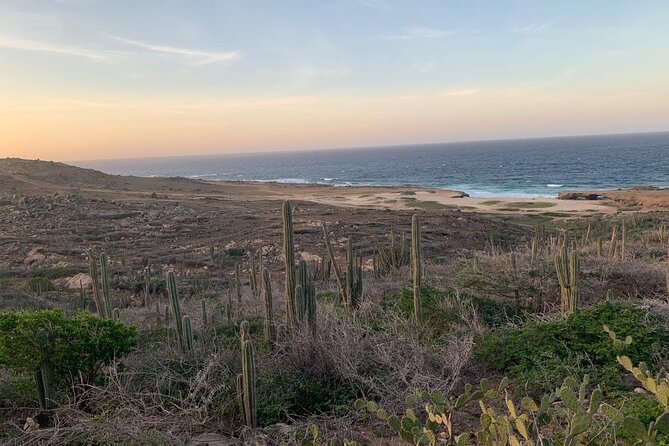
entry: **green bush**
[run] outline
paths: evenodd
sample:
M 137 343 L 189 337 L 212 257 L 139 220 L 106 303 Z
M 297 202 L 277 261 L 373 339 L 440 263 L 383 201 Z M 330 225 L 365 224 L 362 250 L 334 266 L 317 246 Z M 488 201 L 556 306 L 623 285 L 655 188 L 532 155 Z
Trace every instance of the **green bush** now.
M 43 291 L 41 292 L 52 290 L 53 288 L 50 280 L 46 277 L 41 277 L 35 276 L 37 277 L 30 277 L 27 282 L 28 287 L 30 291 L 34 292 Z
M 598 383 L 608 390 L 624 389 L 616 359 L 617 352 L 613 347 L 608 335 L 601 328 L 607 324 L 621 339 L 631 335 L 635 342 L 624 351 L 636 363 L 640 362 L 653 363 L 653 344 L 666 345 L 669 341 L 669 333 L 659 319 L 643 310 L 626 304 L 609 302 L 584 310 L 564 320 L 528 324 L 518 329 L 502 329 L 488 335 L 480 340 L 477 352 L 478 358 L 514 378 L 518 390 L 525 389 L 531 396 L 537 396 L 555 389 L 568 375 L 578 379 L 587 373 L 593 383 Z
M 232 247 L 233 248 L 229 248 L 225 251 L 228 257 L 240 257 L 244 256 L 246 251 L 244 248 L 240 248 Z
M 427 324 L 438 331 L 447 332 L 451 325 L 460 321 L 458 315 L 442 304 L 447 301 L 457 299 L 455 290 L 440 290 L 430 287 L 422 287 L 421 292 L 423 311 L 426 316 Z M 523 319 L 524 315 L 520 306 L 513 303 L 499 302 L 493 299 L 465 294 L 460 294 L 459 299 L 472 305 L 483 322 L 490 327 L 497 327 L 505 324 L 510 320 L 518 320 Z M 406 317 L 411 317 L 413 313 L 413 291 L 405 287 L 400 293 L 388 296 L 383 303 L 385 308 L 394 308 Z
M 211 333 L 212 339 L 214 343 L 232 351 L 240 351 L 240 343 L 239 339 L 240 333 L 240 321 L 235 321 L 231 322 L 225 322 L 215 328 Z M 264 317 L 248 317 L 244 319 L 249 323 L 249 331 L 255 350 L 261 353 L 268 351 L 269 347 L 264 336 Z
M 331 412 L 349 411 L 352 403 L 356 397 L 356 391 L 350 386 L 333 377 L 324 376 L 318 378 L 301 376 L 297 374 L 277 371 L 271 375 L 261 380 L 261 385 L 258 389 L 258 417 L 260 425 L 264 426 L 287 421 L 289 416 L 303 416 Z
M 53 384 L 63 386 L 81 378 L 86 383 L 92 382 L 98 375 L 102 367 L 130 352 L 136 344 L 136 333 L 134 327 L 129 327 L 117 321 L 99 319 L 87 312 L 82 311 L 71 317 L 60 310 L 44 310 L 38 311 L 0 312 L 0 364 L 8 367 L 17 372 L 34 373 L 45 359 L 53 372 Z

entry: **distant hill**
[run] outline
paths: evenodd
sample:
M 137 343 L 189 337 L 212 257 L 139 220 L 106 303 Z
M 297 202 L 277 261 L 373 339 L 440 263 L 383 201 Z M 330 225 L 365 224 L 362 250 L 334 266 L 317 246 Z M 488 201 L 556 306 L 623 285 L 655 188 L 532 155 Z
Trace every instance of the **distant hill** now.
M 0 190 L 7 192 L 20 192 L 25 193 L 42 191 L 73 190 L 80 189 L 91 190 L 162 191 L 197 192 L 208 189 L 210 185 L 200 181 L 183 178 L 147 178 L 106 174 L 97 170 L 77 167 L 58 162 L 15 158 L 0 159 Z

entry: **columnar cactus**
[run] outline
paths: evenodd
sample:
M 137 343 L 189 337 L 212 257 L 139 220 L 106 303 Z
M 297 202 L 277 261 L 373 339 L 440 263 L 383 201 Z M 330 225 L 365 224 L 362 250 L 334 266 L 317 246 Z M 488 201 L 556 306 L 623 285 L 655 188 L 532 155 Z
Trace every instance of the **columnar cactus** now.
M 666 283 L 667 293 L 669 296 L 669 246 L 668 249 L 667 256 L 666 275 Z
M 233 316 L 233 308 L 232 295 L 230 291 L 228 289 L 227 298 L 227 302 L 225 306 L 225 314 L 226 320 L 228 323 L 232 322 Z
M 53 372 L 49 355 L 51 350 L 51 339 L 47 331 L 41 328 L 37 333 L 37 337 L 38 345 L 41 357 L 40 361 L 40 365 L 35 372 L 35 377 L 40 405 L 43 410 L 47 410 L 49 406 L 49 401 L 51 397 L 51 384 Z
M 106 319 L 112 319 L 112 311 L 110 293 L 109 284 L 109 280 L 107 268 L 108 264 L 108 257 L 104 252 L 100 254 L 100 274 L 102 285 L 102 292 L 104 301 L 104 305 L 106 312 Z
M 315 333 L 316 327 L 316 293 L 315 284 L 309 273 L 308 266 L 306 261 L 301 261 L 299 265 L 299 282 L 298 289 L 300 290 L 298 296 L 298 314 L 300 323 L 306 323 L 310 328 L 313 334 Z
M 363 284 L 362 271 L 362 258 L 354 253 L 352 237 L 349 237 L 347 241 L 347 269 L 345 277 L 346 291 L 344 294 L 344 307 L 347 314 L 356 309 L 361 301 L 362 299 Z
M 284 201 L 283 206 L 284 245 L 285 267 L 286 271 L 285 276 L 285 290 L 287 313 L 287 323 L 290 328 L 295 330 L 299 328 L 298 307 L 298 303 L 296 293 L 296 284 L 295 255 L 293 221 L 291 203 L 288 201 Z
M 420 290 L 422 283 L 422 271 L 423 263 L 422 256 L 421 237 L 420 222 L 418 216 L 414 215 L 412 219 L 412 239 L 411 256 L 412 276 L 414 299 L 414 320 L 417 324 L 422 322 L 422 307 L 420 294 Z
M 202 322 L 204 327 L 206 327 L 208 323 L 207 309 L 205 300 L 202 300 L 201 302 L 202 318 Z
M 242 301 L 242 286 L 241 281 L 242 283 L 241 274 L 241 265 L 242 264 L 238 263 L 235 266 L 235 286 L 236 296 L 239 303 L 243 302 Z
M 270 271 L 266 268 L 262 269 L 263 283 L 263 290 L 265 306 L 264 334 L 267 341 L 270 344 L 276 341 L 276 329 L 273 316 L 273 303 Z
M 342 301 L 343 302 L 347 301 L 346 293 L 346 289 L 344 285 L 344 280 L 342 272 L 337 263 L 334 254 L 330 241 L 329 236 L 327 229 L 326 223 L 322 221 L 322 228 L 324 237 L 324 241 L 328 255 L 334 271 L 337 284 Z
M 251 256 L 250 261 L 250 286 L 253 296 L 257 299 L 260 295 L 260 291 L 258 279 L 258 272 L 255 261 L 255 257 Z
M 531 263 L 533 266 L 537 259 L 537 257 L 539 250 L 539 245 L 540 241 L 539 238 L 538 233 L 535 233 L 535 235 L 532 239 L 531 244 Z
M 399 243 L 396 242 L 395 234 L 391 230 L 389 237 L 389 246 L 387 247 L 376 246 L 376 252 L 373 261 L 375 276 L 382 276 L 390 272 L 410 263 L 410 256 L 409 251 L 407 248 L 407 242 L 403 234 L 400 238 Z
M 183 316 L 182 324 L 184 333 L 183 334 L 184 343 L 183 347 L 186 352 L 192 350 L 194 343 L 194 339 L 192 327 L 191 318 L 187 315 Z
M 412 243 L 411 247 L 412 261 L 411 260 L 412 271 L 413 287 L 422 287 L 422 272 L 423 264 L 421 240 L 421 231 L 419 217 L 415 214 L 412 218 Z
M 104 305 L 104 301 L 101 294 L 100 289 L 99 277 L 97 265 L 96 260 L 92 253 L 88 253 L 89 261 L 89 272 L 91 277 L 92 283 L 93 296 L 96 306 L 96 310 L 99 317 L 103 319 L 107 319 L 107 312 Z
M 247 321 L 243 321 L 240 327 L 240 339 L 241 345 L 242 367 L 241 379 L 237 379 L 239 399 L 241 403 L 240 409 L 243 415 L 243 419 L 245 424 L 250 427 L 257 427 L 257 415 L 255 365 L 254 351 L 249 330 L 249 325 Z
M 168 294 L 171 305 L 175 331 L 178 343 L 181 348 L 185 347 L 184 331 L 180 305 L 176 282 L 176 277 L 174 271 L 169 271 L 166 276 L 166 282 Z
M 351 311 L 353 307 L 354 295 L 353 297 L 354 292 L 355 278 L 354 259 L 352 239 L 350 236 L 347 241 L 347 262 L 346 285 L 346 298 L 345 306 L 347 313 Z
M 609 257 L 613 258 L 615 256 L 617 245 L 617 227 L 613 225 L 609 249 Z
M 578 277 L 579 273 L 579 264 L 578 253 L 573 248 L 570 255 L 565 244 L 560 252 L 555 258 L 555 266 L 561 290 L 561 310 L 564 316 L 570 315 L 578 311 L 579 303 Z
M 422 304 L 420 293 L 420 288 L 416 286 L 413 289 L 413 305 L 414 309 L 413 318 L 415 323 L 418 324 L 422 323 L 423 319 Z
M 622 225 L 621 236 L 620 256 L 623 261 L 626 257 L 626 249 L 627 231 L 625 222 L 623 221 Z
M 603 247 L 604 245 L 602 237 L 598 237 L 597 242 L 597 256 L 600 257 L 603 255 Z

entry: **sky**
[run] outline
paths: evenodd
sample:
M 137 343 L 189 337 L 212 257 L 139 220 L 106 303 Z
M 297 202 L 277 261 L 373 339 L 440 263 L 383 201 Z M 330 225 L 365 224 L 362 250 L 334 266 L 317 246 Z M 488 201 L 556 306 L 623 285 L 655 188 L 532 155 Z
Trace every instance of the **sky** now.
M 0 156 L 62 160 L 75 160 L 388 145 L 471 140 L 669 130 L 669 0 L 327 0 L 0 0 Z

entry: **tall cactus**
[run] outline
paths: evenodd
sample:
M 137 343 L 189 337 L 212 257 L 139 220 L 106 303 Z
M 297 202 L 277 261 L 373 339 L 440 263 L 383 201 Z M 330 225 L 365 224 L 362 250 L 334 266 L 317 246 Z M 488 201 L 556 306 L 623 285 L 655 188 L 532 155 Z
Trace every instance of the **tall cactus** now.
M 186 352 L 192 350 L 194 343 L 194 339 L 191 319 L 189 315 L 183 316 L 182 324 L 184 332 L 183 335 L 184 343 L 183 348 Z
M 167 290 L 171 305 L 175 331 L 178 343 L 181 348 L 185 347 L 184 331 L 180 305 L 176 281 L 176 276 L 173 271 L 169 271 L 166 276 Z
M 561 310 L 564 316 L 569 316 L 577 311 L 580 303 L 578 285 L 579 265 L 578 252 L 573 248 L 569 254 L 566 245 L 561 248 L 559 253 L 555 258 L 555 266 L 561 290 Z
M 271 344 L 276 341 L 276 329 L 273 316 L 273 303 L 270 272 L 267 268 L 263 268 L 262 272 L 263 280 L 263 290 L 265 306 L 264 335 L 268 343 Z
M 412 218 L 412 235 L 411 256 L 412 278 L 413 292 L 414 296 L 413 300 L 414 306 L 414 320 L 417 324 L 422 323 L 423 319 L 422 306 L 422 300 L 420 295 L 420 291 L 422 283 L 422 272 L 423 264 L 421 240 L 421 231 L 419 217 L 415 214 Z
M 300 290 L 298 302 L 298 316 L 301 323 L 306 323 L 310 328 L 313 334 L 315 333 L 316 327 L 316 293 L 315 284 L 309 273 L 307 261 L 301 261 L 299 265 L 299 284 L 297 288 Z
M 597 242 L 597 256 L 600 257 L 603 255 L 603 249 L 604 243 L 602 237 L 598 237 Z
M 101 293 L 100 288 L 98 267 L 97 266 L 96 259 L 92 253 L 88 253 L 89 261 L 89 272 L 91 277 L 93 294 L 93 298 L 95 302 L 97 312 L 99 317 L 103 319 L 107 319 L 107 313 Z
M 243 419 L 245 424 L 250 427 L 257 427 L 257 421 L 256 382 L 256 376 L 254 351 L 249 330 L 249 325 L 247 321 L 243 321 L 240 327 L 240 336 L 242 363 L 242 369 L 241 378 L 237 378 L 239 401 L 242 403 L 240 408 L 243 415 Z
M 240 303 L 241 305 L 242 299 L 242 288 L 241 269 L 241 265 L 240 263 L 236 263 L 235 268 L 235 286 L 236 296 L 239 304 Z
M 102 284 L 102 296 L 104 300 L 104 305 L 106 312 L 106 319 L 111 319 L 113 315 L 112 314 L 112 308 L 111 303 L 109 283 L 108 270 L 107 271 L 108 263 L 108 258 L 105 252 L 100 254 L 100 276 Z
M 342 301 L 343 302 L 347 301 L 346 293 L 346 289 L 344 285 L 344 280 L 342 272 L 336 261 L 334 253 L 330 242 L 329 235 L 327 229 L 326 223 L 322 221 L 322 226 L 324 241 L 328 255 L 334 271 L 337 284 Z
M 345 279 L 346 285 L 346 289 L 344 305 L 347 314 L 358 307 L 362 299 L 363 284 L 362 269 L 362 258 L 354 253 L 352 237 L 349 236 L 347 243 L 347 269 Z
M 250 273 L 249 277 L 250 281 L 250 286 L 253 296 L 257 299 L 260 295 L 260 291 L 258 277 L 258 270 L 256 266 L 255 257 L 252 255 L 250 259 Z
M 666 276 L 666 283 L 667 293 L 669 296 L 669 248 L 668 246 L 667 255 Z
M 287 314 L 287 324 L 291 329 L 295 330 L 299 329 L 298 306 L 296 291 L 295 250 L 294 243 L 294 235 L 292 209 L 290 201 L 284 201 L 283 206 L 284 249 L 285 263 L 285 294 Z
M 346 312 L 350 313 L 353 307 L 354 299 L 354 281 L 355 277 L 354 268 L 354 259 L 352 238 L 350 236 L 347 241 L 346 250 L 347 248 L 347 261 L 346 284 L 346 299 L 344 303 Z
M 609 257 L 613 258 L 615 256 L 617 245 L 617 227 L 613 225 L 609 249 Z
M 233 318 L 233 306 L 232 295 L 230 291 L 228 289 L 227 296 L 227 301 L 225 307 L 225 314 L 226 320 L 228 323 L 232 322 Z
M 627 230 L 625 222 L 623 220 L 622 224 L 621 235 L 620 258 L 624 260 L 626 258 L 627 254 L 626 250 L 627 246 Z
M 208 319 L 206 301 L 202 299 L 201 303 L 202 317 L 202 321 L 203 327 L 207 327 L 208 323 Z
M 40 405 L 43 410 L 47 410 L 49 406 L 49 402 L 51 397 L 51 385 L 53 374 L 50 355 L 51 349 L 51 338 L 46 330 L 40 329 L 37 333 L 37 340 L 41 358 L 39 367 L 35 370 L 35 377 Z

